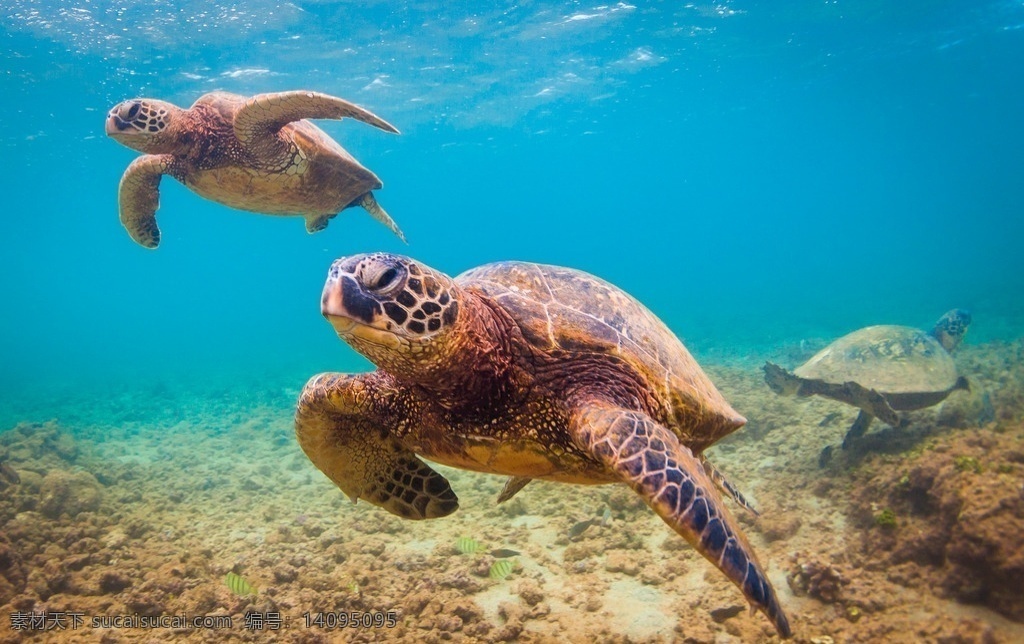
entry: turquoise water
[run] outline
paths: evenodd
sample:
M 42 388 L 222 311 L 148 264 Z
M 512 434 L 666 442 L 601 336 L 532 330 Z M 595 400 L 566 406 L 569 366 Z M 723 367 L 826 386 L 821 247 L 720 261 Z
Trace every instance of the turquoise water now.
M 451 274 L 494 259 L 522 259 L 583 268 L 622 286 L 662 316 L 700 358 L 727 359 L 810 338 L 831 338 L 871 322 L 929 325 L 943 312 L 958 305 L 975 311 L 969 343 L 1024 335 L 1024 183 L 1020 177 L 1024 140 L 1024 6 L 1019 2 L 732 2 L 713 5 L 530 2 L 482 10 L 474 3 L 439 3 L 255 2 L 13 2 L 0 9 L 0 144 L 2 151 L 0 237 L 0 383 L 11 400 L 29 400 L 118 381 L 142 387 L 168 379 L 231 379 L 241 373 L 298 385 L 320 370 L 364 370 L 369 364 L 337 340 L 318 312 L 319 294 L 328 265 L 338 256 L 378 249 L 406 253 Z M 104 137 L 103 119 L 111 105 L 134 96 L 157 97 L 185 106 L 215 88 L 245 94 L 303 88 L 338 95 L 371 109 L 403 131 L 395 137 L 351 121 L 318 123 L 386 183 L 376 196 L 404 229 L 408 247 L 358 209 L 349 210 L 318 235 L 306 235 L 302 220 L 244 214 L 204 200 L 167 178 L 162 185 L 162 247 L 152 252 L 133 244 L 118 223 L 116 194 L 120 175 L 137 154 Z
M 682 338 L 748 425 L 706 454 L 763 515 L 742 521 L 801 640 L 1024 641 L 1018 570 L 1024 400 L 1024 1 L 643 3 L 639 2 L 360 2 L 321 0 L 5 0 L 0 6 L 0 561 L 0 606 L 37 611 L 72 608 L 87 614 L 232 615 L 240 628 L 243 608 L 280 608 L 297 621 L 301 611 L 396 608 L 403 617 L 394 635 L 406 641 L 516 637 L 545 641 L 767 639 L 772 627 L 762 616 L 734 615 L 742 594 L 621 486 L 566 486 L 537 481 L 507 504 L 495 505 L 503 479 L 440 467 L 464 505 L 444 521 L 404 522 L 364 502 L 353 506 L 298 448 L 292 415 L 300 388 L 315 372 L 369 370 L 372 365 L 338 339 L 320 313 L 321 288 L 334 258 L 371 251 L 401 252 L 453 275 L 486 262 L 514 259 L 570 266 L 598 274 L 639 298 Z M 359 103 L 400 128 L 400 137 L 351 121 L 317 123 L 385 182 L 375 196 L 405 230 L 408 246 L 356 207 L 313 236 L 300 220 L 239 212 L 197 196 L 169 177 L 161 185 L 162 244 L 153 252 L 133 243 L 118 221 L 118 180 L 137 154 L 104 136 L 107 110 L 129 97 L 153 97 L 187 107 L 208 91 L 245 94 L 314 89 Z M 972 310 L 974 323 L 955 361 L 972 386 L 893 429 L 877 421 L 859 446 L 838 448 L 855 411 L 835 401 L 779 397 L 765 386 L 761 367 L 766 359 L 791 368 L 833 339 L 871 323 L 926 327 L 955 306 Z M 448 551 L 464 537 L 521 553 L 508 585 L 483 578 L 478 561 Z M 230 570 L 262 590 L 258 600 L 229 596 L 224 580 Z M 574 539 L 573 527 L 594 519 L 596 507 L 613 514 Z M 836 603 L 818 588 L 847 580 Z M 290 639 L 320 636 L 307 624 Z

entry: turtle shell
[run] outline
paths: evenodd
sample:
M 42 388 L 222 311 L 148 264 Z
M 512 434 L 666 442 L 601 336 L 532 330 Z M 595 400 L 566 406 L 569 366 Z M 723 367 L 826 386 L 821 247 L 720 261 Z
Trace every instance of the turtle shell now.
M 793 372 L 799 377 L 810 380 L 820 380 L 834 385 L 852 381 L 866 388 L 886 394 L 942 392 L 954 388 L 959 380 L 953 359 L 935 338 L 923 331 L 909 327 L 890 325 L 878 325 L 864 328 L 837 339 Z
M 362 165 L 336 141 L 316 125 L 308 120 L 298 120 L 286 124 L 276 133 L 265 136 L 290 142 L 295 150 L 290 166 L 263 166 L 258 155 L 242 149 L 229 126 L 250 97 L 224 92 L 213 92 L 200 97 L 190 109 L 198 114 L 208 110 L 220 115 L 217 119 L 209 118 L 204 121 L 206 127 L 219 131 L 221 143 L 226 147 L 215 167 L 203 168 L 184 177 L 185 184 L 203 196 L 238 209 L 278 215 L 334 214 L 349 206 L 359 197 L 383 186 L 378 177 Z
M 585 272 L 561 267 L 523 262 L 500 262 L 471 269 L 455 279 L 464 288 L 477 289 L 505 309 L 518 324 L 525 338 L 536 349 L 549 354 L 595 353 L 614 356 L 622 360 L 645 379 L 650 389 L 662 404 L 666 422 L 686 444 L 697 451 L 743 425 L 747 421 L 728 404 L 682 343 L 662 321 L 636 299 L 609 283 Z
M 358 162 L 336 141 L 320 128 L 310 121 L 302 119 L 290 122 L 282 127 L 279 136 L 292 141 L 307 158 L 318 151 L 325 154 L 335 155 L 347 162 L 359 166 Z M 207 108 L 219 114 L 222 123 L 231 124 L 240 110 L 244 107 L 250 97 L 222 91 L 205 94 L 195 101 L 192 107 L 193 111 L 198 106 Z M 373 186 L 372 180 L 367 185 Z

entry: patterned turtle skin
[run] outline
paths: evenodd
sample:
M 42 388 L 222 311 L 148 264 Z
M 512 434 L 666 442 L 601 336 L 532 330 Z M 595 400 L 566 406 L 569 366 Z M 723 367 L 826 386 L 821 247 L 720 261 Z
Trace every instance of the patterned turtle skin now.
M 233 208 L 274 215 L 304 216 L 308 233 L 324 230 L 330 219 L 347 207 L 359 205 L 404 240 L 402 232 L 371 193 L 382 186 L 381 180 L 318 127 L 305 119 L 332 119 L 353 118 L 393 134 L 399 130 L 372 113 L 343 99 L 309 91 L 289 91 L 246 97 L 219 91 L 202 96 L 187 110 L 165 101 L 141 98 L 123 101 L 108 112 L 105 128 L 108 136 L 128 147 L 146 154 L 130 164 L 121 180 L 119 190 L 120 220 L 132 238 L 146 248 L 157 248 L 161 238 L 155 215 L 159 202 L 159 182 L 164 175 L 170 175 L 201 196 Z
M 938 404 L 956 390 L 968 388 L 967 380 L 959 375 L 951 354 L 960 344 L 971 321 L 970 312 L 956 308 L 943 315 L 930 332 L 904 326 L 888 325 L 871 326 L 853 332 L 831 343 L 791 373 L 770 362 L 765 365 L 766 382 L 777 394 L 802 396 L 819 395 L 859 407 L 861 411 L 843 442 L 844 449 L 866 432 L 875 416 L 895 427 L 902 423 L 897 412 L 921 409 Z
M 569 268 L 505 261 L 473 269 L 454 279 L 407 257 L 379 253 L 340 258 L 331 265 L 322 296 L 321 310 L 341 338 L 379 367 L 365 374 L 324 373 L 313 377 L 301 392 L 296 411 L 296 437 L 309 459 L 354 501 L 361 498 L 409 520 L 442 517 L 457 509 L 458 501 L 447 480 L 418 458 L 417 454 L 449 466 L 512 477 L 502 496 L 507 499 L 532 478 L 579 484 L 625 483 L 633 489 L 659 516 L 721 570 L 772 623 L 782 638 L 791 636 L 790 626 L 763 567 L 723 502 L 716 485 L 732 492 L 700 452 L 747 422 L 726 401 L 669 328 L 633 297 L 597 277 Z

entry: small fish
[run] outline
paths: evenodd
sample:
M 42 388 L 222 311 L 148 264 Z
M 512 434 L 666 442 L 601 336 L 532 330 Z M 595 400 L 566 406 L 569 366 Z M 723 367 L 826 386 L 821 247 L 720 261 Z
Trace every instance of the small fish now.
M 569 529 L 568 536 L 573 539 L 581 535 L 590 527 L 598 523 L 600 519 L 594 518 L 577 522 Z
M 258 590 L 241 576 L 233 572 L 228 572 L 224 580 L 227 586 L 234 594 L 243 596 L 248 595 L 256 595 Z
M 489 569 L 489 577 L 495 580 L 499 580 L 503 579 L 509 575 L 513 568 L 513 562 L 506 559 L 500 559 L 502 560 L 495 561 Z
M 463 554 L 474 554 L 482 552 L 487 548 L 474 539 L 466 537 L 460 537 L 456 543 L 456 547 L 459 552 Z
M 842 414 L 836 412 L 832 412 L 827 415 L 819 422 L 818 427 L 824 427 L 830 425 L 837 419 L 841 418 Z
M 599 525 L 603 527 L 610 525 L 612 518 L 610 508 L 604 507 L 603 511 L 599 512 L 597 517 L 578 522 L 571 527 L 568 534 L 570 540 L 580 536 L 590 527 L 595 525 Z
M 721 623 L 739 614 L 744 610 L 744 606 L 740 605 L 736 605 L 728 607 L 713 609 L 710 613 L 713 620 L 717 623 Z
M 493 550 L 488 554 L 496 558 L 506 558 L 516 556 L 521 554 L 520 552 L 513 550 L 505 548 L 502 548 Z

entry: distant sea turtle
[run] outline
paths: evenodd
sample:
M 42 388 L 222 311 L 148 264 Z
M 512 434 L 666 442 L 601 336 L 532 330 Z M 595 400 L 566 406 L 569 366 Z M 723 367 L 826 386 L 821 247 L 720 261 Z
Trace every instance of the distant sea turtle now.
M 764 366 L 766 382 L 778 394 L 803 396 L 820 395 L 861 408 L 857 418 L 847 433 L 842 445 L 845 450 L 866 431 L 875 416 L 895 427 L 900 425 L 899 411 L 922 409 L 939 403 L 955 390 L 968 388 L 967 380 L 959 375 L 950 354 L 961 342 L 971 321 L 969 312 L 956 308 L 941 317 L 930 333 L 909 327 L 889 325 L 870 326 L 851 333 L 833 342 L 791 373 L 770 361 Z
M 161 239 L 155 216 L 159 200 L 159 183 L 164 174 L 170 175 L 203 197 L 239 209 L 275 215 L 304 216 L 308 233 L 324 229 L 330 219 L 349 206 L 359 205 L 404 240 L 398 226 L 377 203 L 371 191 L 382 187 L 381 181 L 317 126 L 303 119 L 356 119 L 395 134 L 397 129 L 370 112 L 347 101 L 324 94 L 304 90 L 254 95 L 250 98 L 224 92 L 207 93 L 186 110 L 164 101 L 137 98 L 119 103 L 107 114 L 106 133 L 118 142 L 146 154 L 130 164 L 119 183 L 120 220 L 136 243 L 155 249 Z
M 340 258 L 331 266 L 322 297 L 322 311 L 341 338 L 377 365 L 378 371 L 355 375 L 327 373 L 314 376 L 301 392 L 296 413 L 296 434 L 301 447 L 316 465 L 354 501 L 361 498 L 407 519 L 445 517 L 459 506 L 447 480 L 415 455 L 468 470 L 513 476 L 516 490 L 532 478 L 587 484 L 626 482 L 658 515 L 741 588 L 750 603 L 765 613 L 783 638 L 792 634 L 771 583 L 716 489 L 717 473 L 703 461 L 701 451 L 743 425 L 746 420 L 729 405 L 674 334 L 642 304 L 609 283 L 574 269 L 507 261 L 478 267 L 454 279 L 408 258 L 384 253 Z

